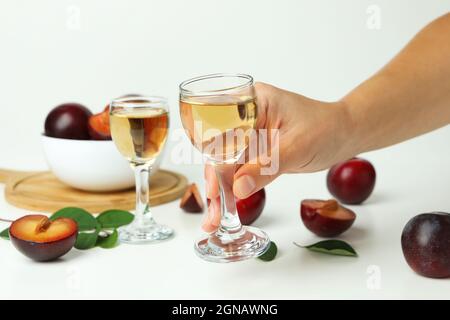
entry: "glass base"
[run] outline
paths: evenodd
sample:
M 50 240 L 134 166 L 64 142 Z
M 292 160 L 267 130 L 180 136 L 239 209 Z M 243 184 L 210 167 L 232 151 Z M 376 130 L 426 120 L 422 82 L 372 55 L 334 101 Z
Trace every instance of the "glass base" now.
M 161 225 L 155 223 L 150 225 L 138 226 L 132 223 L 132 224 L 119 228 L 119 238 L 120 242 L 124 243 L 133 244 L 140 244 L 156 242 L 162 241 L 170 238 L 173 234 L 173 230 L 167 226 Z
M 243 226 L 241 230 L 238 234 L 232 234 L 224 233 L 219 231 L 200 240 L 195 245 L 195 250 L 198 256 L 203 259 L 212 262 L 223 263 L 240 261 L 260 256 L 266 252 L 270 245 L 270 240 L 267 234 L 258 228 Z

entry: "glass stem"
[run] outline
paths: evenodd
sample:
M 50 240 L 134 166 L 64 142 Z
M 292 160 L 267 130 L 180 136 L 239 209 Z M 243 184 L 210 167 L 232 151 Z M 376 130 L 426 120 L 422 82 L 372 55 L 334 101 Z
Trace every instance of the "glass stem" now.
M 149 210 L 149 176 L 151 168 L 151 165 L 147 164 L 136 164 L 132 167 L 134 167 L 135 174 L 136 196 L 136 206 L 135 215 L 133 223 L 138 226 L 142 226 L 154 223 L 153 218 Z
M 217 233 L 228 234 L 236 234 L 241 232 L 242 226 L 237 212 L 235 199 L 232 188 L 233 185 L 236 163 L 214 163 L 215 172 L 219 183 L 220 202 L 221 218 L 221 222 Z

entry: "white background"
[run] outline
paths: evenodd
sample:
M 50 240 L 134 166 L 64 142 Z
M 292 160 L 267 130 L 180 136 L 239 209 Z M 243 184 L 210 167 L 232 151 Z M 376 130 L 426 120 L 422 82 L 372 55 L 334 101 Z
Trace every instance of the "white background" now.
M 0 4 L 0 85 L 1 91 L 0 150 L 0 167 L 27 170 L 46 169 L 39 138 L 47 112 L 60 102 L 73 101 L 85 104 L 95 112 L 100 111 L 111 98 L 128 93 L 168 95 L 171 105 L 172 128 L 180 127 L 177 102 L 178 84 L 189 77 L 216 72 L 239 72 L 252 74 L 255 78 L 318 99 L 335 101 L 386 63 L 425 23 L 450 10 L 450 0 L 386 0 L 292 1 L 240 0 L 145 1 L 77 0 L 2 0 Z M 353 208 L 359 215 L 354 227 L 342 237 L 353 245 L 361 256 L 356 259 L 318 255 L 293 247 L 292 240 L 306 244 L 318 240 L 303 227 L 299 218 L 299 201 L 304 198 L 329 198 L 322 173 L 282 177 L 267 188 L 268 200 L 264 214 L 255 224 L 265 229 L 279 245 L 279 257 L 271 263 L 251 261 L 229 265 L 219 265 L 203 262 L 194 255 L 191 243 L 200 233 L 201 216 L 181 213 L 176 202 L 153 208 L 157 219 L 174 227 L 178 233 L 173 240 L 157 246 L 122 246 L 113 250 L 71 251 L 62 261 L 46 264 L 33 263 L 17 253 L 7 241 L 0 241 L 1 298 L 273 298 L 450 298 L 450 281 L 423 278 L 413 273 L 404 261 L 400 246 L 401 230 L 410 217 L 422 212 L 438 210 L 450 212 L 450 154 L 449 150 L 450 128 L 446 127 L 427 135 L 390 148 L 365 155 L 377 167 L 378 179 L 374 195 L 362 206 Z M 171 143 L 163 167 L 179 170 L 203 188 L 201 165 L 176 165 L 170 161 Z M 14 218 L 26 213 L 7 204 L 0 198 L 0 216 Z M 379 29 L 370 28 L 368 8 L 380 10 L 381 23 Z M 371 270 L 379 271 L 380 287 L 369 286 Z

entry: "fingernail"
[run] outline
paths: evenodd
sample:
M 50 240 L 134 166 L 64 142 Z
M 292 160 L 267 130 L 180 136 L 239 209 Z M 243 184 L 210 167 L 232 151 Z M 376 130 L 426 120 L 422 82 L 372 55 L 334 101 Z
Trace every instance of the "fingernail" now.
M 241 199 L 247 198 L 255 189 L 256 188 L 256 184 L 254 180 L 251 176 L 247 175 L 244 175 L 237 179 L 234 183 L 233 189 L 236 196 Z

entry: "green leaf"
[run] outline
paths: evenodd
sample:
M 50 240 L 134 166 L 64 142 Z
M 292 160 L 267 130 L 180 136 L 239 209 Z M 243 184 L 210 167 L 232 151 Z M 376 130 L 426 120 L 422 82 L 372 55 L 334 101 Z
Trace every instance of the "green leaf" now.
M 9 228 L 7 228 L 1 232 L 0 233 L 0 238 L 7 240 L 10 240 L 9 232 Z
M 357 255 L 356 251 L 347 243 L 343 241 L 339 240 L 325 240 L 314 244 L 306 246 L 302 246 L 294 242 L 294 245 L 299 246 L 297 247 L 305 248 L 311 251 L 328 254 L 334 255 L 345 256 L 349 256 L 356 257 Z
M 97 216 L 97 220 L 103 228 L 116 228 L 129 224 L 133 221 L 134 217 L 134 215 L 127 211 L 121 210 L 108 210 L 103 212 Z
M 113 233 L 105 237 L 98 237 L 96 245 L 102 248 L 107 249 L 114 248 L 118 243 L 118 233 L 116 229 L 114 229 Z
M 78 234 L 76 242 L 74 246 L 77 249 L 81 250 L 85 250 L 90 249 L 96 246 L 97 241 L 100 230 L 99 226 L 98 225 L 95 229 L 95 230 L 80 232 Z
M 258 257 L 260 260 L 265 261 L 270 261 L 274 259 L 276 257 L 278 249 L 277 248 L 276 244 L 272 241 L 270 243 L 269 249 L 262 255 Z
M 96 229 L 98 225 L 97 221 L 90 213 L 83 209 L 79 208 L 72 207 L 68 207 L 59 210 L 53 214 L 49 219 L 54 220 L 61 217 L 70 218 L 77 222 L 79 231 L 84 231 Z

